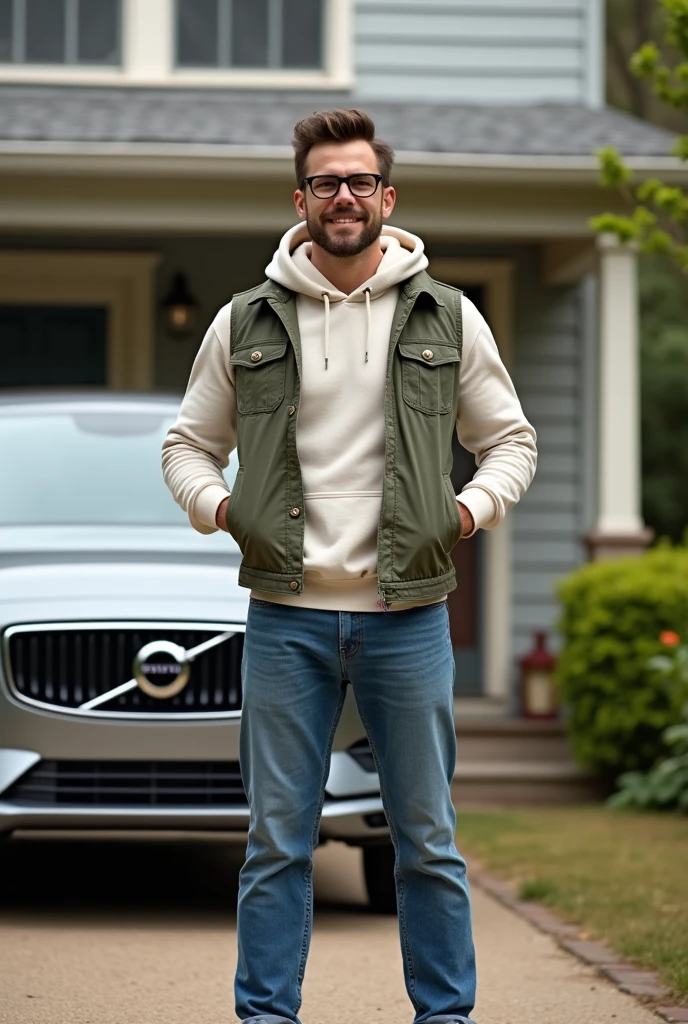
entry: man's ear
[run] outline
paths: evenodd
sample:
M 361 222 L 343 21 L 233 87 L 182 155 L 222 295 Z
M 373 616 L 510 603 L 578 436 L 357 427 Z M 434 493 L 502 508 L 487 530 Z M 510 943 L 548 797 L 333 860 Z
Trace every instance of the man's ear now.
M 294 193 L 294 202 L 297 213 L 301 219 L 305 219 L 307 215 L 306 207 L 305 194 L 301 189 L 297 189 Z
M 390 186 L 383 189 L 382 210 L 383 219 L 389 218 L 394 208 L 396 200 L 396 193 L 393 187 Z

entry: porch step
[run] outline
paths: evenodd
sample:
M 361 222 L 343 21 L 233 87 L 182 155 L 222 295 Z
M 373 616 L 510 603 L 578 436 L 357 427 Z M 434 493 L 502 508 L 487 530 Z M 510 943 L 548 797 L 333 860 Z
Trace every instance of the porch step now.
M 469 718 L 456 720 L 458 755 L 462 764 L 488 761 L 511 762 L 572 762 L 572 755 L 563 722 L 558 721 L 495 717 L 485 719 Z
M 457 748 L 457 762 L 452 791 L 456 808 L 481 806 L 528 805 L 551 805 L 602 800 L 606 794 L 597 777 L 591 772 L 575 764 L 566 735 L 564 723 L 560 721 L 523 719 L 500 716 L 476 717 L 467 716 L 456 720 Z

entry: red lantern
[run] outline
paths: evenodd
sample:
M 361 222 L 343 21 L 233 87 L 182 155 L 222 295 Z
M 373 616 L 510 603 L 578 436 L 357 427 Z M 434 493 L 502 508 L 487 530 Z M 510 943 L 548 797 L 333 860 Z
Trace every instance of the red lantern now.
M 552 654 L 547 650 L 546 643 L 547 634 L 542 631 L 535 633 L 535 644 L 532 650 L 520 660 L 521 707 L 523 716 L 528 718 L 553 719 L 558 716 L 559 701 L 554 679 L 554 672 L 556 661 Z

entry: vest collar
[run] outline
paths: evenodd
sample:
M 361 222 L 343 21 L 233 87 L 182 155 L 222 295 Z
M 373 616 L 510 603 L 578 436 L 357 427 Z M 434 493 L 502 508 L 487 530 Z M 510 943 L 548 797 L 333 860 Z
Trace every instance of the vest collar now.
M 428 294 L 435 302 L 439 306 L 446 305 L 441 296 L 436 282 L 424 270 L 417 273 L 407 280 L 404 286 L 404 295 L 410 299 L 414 299 L 421 293 Z
M 266 279 L 263 283 L 255 289 L 252 296 L 248 301 L 248 305 L 252 305 L 262 300 L 270 301 L 270 299 L 280 302 L 287 302 L 294 293 L 278 284 L 270 279 Z

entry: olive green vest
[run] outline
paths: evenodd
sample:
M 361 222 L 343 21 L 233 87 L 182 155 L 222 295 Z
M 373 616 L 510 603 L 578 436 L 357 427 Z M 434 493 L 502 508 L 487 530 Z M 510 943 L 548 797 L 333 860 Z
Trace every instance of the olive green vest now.
M 461 536 L 461 520 L 450 477 L 453 439 L 459 403 L 459 371 L 462 347 L 461 292 L 420 272 L 402 284 L 390 335 L 384 409 L 386 445 L 383 490 L 378 535 L 378 590 L 384 604 L 442 597 L 457 585 L 450 552 Z M 227 509 L 227 526 L 244 555 L 238 577 L 240 585 L 274 593 L 301 593 L 303 585 L 304 496 L 296 439 L 301 382 L 301 348 L 294 293 L 269 280 L 260 286 L 233 297 L 231 319 L 231 362 L 235 375 L 238 413 L 237 444 L 239 468 Z

